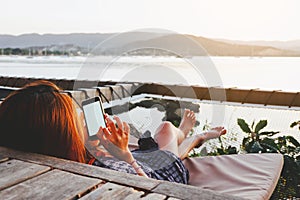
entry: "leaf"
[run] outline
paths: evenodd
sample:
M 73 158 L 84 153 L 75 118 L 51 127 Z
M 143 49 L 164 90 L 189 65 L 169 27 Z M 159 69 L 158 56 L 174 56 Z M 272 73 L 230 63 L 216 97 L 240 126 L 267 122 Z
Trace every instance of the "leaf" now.
M 290 126 L 292 128 L 298 124 L 299 122 L 298 120 L 297 122 L 293 122 Z
M 255 122 L 254 120 L 251 125 L 251 129 L 253 129 Z
M 300 153 L 300 147 L 298 147 L 295 149 L 295 153 L 298 154 Z M 300 160 L 300 155 L 298 156 L 299 158 Z
M 200 154 L 201 156 L 205 156 L 208 155 L 208 152 L 206 147 L 205 146 L 201 149 Z
M 300 147 L 300 145 L 298 141 L 292 136 L 286 136 L 286 139 L 290 142 L 296 147 Z
M 264 150 L 264 148 L 262 147 L 258 141 L 255 141 L 252 146 L 250 152 L 251 153 L 257 153 L 265 151 Z
M 290 154 L 294 154 L 294 153 L 296 150 L 297 149 L 293 146 L 287 146 L 288 151 Z
M 286 146 L 286 136 L 281 136 L 277 138 L 278 144 L 282 146 Z
M 282 152 L 278 150 L 274 147 L 270 145 L 266 144 L 261 144 L 261 145 L 265 150 L 265 152 L 272 153 L 280 153 Z
M 249 137 L 247 137 L 243 139 L 242 146 L 244 146 L 244 147 L 249 144 L 251 138 Z
M 248 124 L 246 123 L 244 119 L 242 119 L 238 118 L 237 122 L 238 120 L 238 124 L 242 130 L 246 133 L 251 133 L 251 131 Z
M 270 145 L 278 149 L 279 150 L 276 143 L 275 144 L 275 140 L 270 138 L 265 138 L 260 142 L 262 143 Z
M 279 133 L 279 131 L 273 132 L 275 131 L 264 131 L 266 132 L 261 132 L 260 135 L 272 136 Z
M 257 124 L 255 128 L 255 131 L 253 132 L 257 133 L 262 129 L 267 126 L 267 120 L 260 120 Z
M 247 143 L 244 148 L 246 152 L 250 153 L 251 151 L 251 149 L 253 145 L 254 141 L 250 141 L 252 142 Z
M 217 151 L 219 155 L 223 155 L 226 154 L 223 149 L 219 148 L 218 147 Z
M 228 154 L 237 154 L 237 149 L 238 148 L 234 147 L 229 146 L 228 149 Z
M 279 152 L 279 150 L 280 150 L 278 146 L 275 142 L 274 139 L 268 138 L 264 138 L 260 143 L 264 148 L 272 150 L 272 152 Z

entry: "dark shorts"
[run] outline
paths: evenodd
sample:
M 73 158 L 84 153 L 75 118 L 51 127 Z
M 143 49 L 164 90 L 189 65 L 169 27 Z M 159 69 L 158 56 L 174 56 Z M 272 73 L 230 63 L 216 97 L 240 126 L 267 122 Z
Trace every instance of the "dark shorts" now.
M 172 152 L 160 150 L 157 147 L 146 150 L 136 150 L 132 152 L 133 156 L 137 161 L 137 162 L 142 168 L 147 175 L 151 178 L 186 184 L 188 183 L 189 175 L 188 171 L 181 160 L 174 154 Z M 131 165 L 123 161 L 117 160 L 119 159 L 105 157 L 101 157 L 92 164 L 94 165 L 114 170 L 133 174 L 137 174 Z

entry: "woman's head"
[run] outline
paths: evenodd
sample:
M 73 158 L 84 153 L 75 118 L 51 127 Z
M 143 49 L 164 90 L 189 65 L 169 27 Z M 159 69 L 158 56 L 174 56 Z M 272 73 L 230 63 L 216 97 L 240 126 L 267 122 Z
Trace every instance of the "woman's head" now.
M 38 82 L 31 83 L 9 95 L 3 102 L 0 107 L 0 145 L 20 150 L 45 154 L 77 161 L 81 162 L 85 162 L 86 153 L 84 145 L 78 125 L 78 119 L 76 111 L 71 98 L 66 94 L 60 93 L 59 88 L 53 83 L 46 81 L 36 81 Z

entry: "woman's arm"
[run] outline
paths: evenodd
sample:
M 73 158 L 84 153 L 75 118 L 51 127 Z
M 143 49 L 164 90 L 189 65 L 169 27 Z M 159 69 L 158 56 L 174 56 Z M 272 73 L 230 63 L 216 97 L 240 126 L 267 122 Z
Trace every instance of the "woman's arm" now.
M 137 174 L 141 176 L 148 177 L 146 173 L 142 170 L 141 166 L 138 165 L 135 159 L 134 158 L 133 162 L 130 163 L 131 165 L 135 170 Z
M 106 120 L 107 128 L 100 127 L 99 132 L 98 130 L 97 136 L 99 139 L 101 143 L 105 148 L 111 155 L 132 165 L 133 169 L 134 168 L 138 175 L 148 177 L 139 165 L 138 165 L 128 147 L 128 143 L 130 130 L 129 125 L 126 123 L 121 121 L 120 117 L 114 116 L 115 121 L 116 119 L 117 127 L 116 126 L 112 120 L 107 117 L 106 116 Z

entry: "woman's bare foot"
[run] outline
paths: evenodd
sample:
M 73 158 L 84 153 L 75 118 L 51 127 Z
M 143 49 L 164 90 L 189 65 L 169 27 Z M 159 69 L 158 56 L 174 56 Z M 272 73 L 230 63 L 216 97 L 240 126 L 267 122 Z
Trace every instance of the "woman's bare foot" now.
M 188 109 L 185 109 L 184 112 L 181 122 L 178 128 L 183 132 L 185 137 L 187 136 L 190 131 L 191 131 L 194 126 L 196 122 L 196 117 L 194 112 Z
M 222 135 L 226 134 L 226 129 L 223 127 L 216 127 L 212 128 L 212 129 L 208 131 L 203 133 L 204 139 L 205 141 L 211 139 L 217 138 L 221 136 Z
M 217 138 L 221 136 L 222 135 L 226 134 L 226 129 L 223 127 L 216 127 L 202 134 L 196 134 L 186 138 L 180 145 L 178 148 L 178 151 L 180 159 L 182 159 L 182 160 L 187 157 L 189 153 L 192 149 L 200 147 L 204 142 L 210 139 Z

